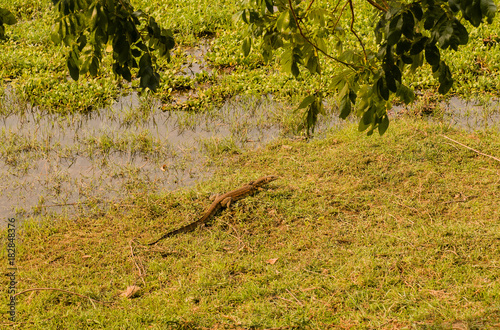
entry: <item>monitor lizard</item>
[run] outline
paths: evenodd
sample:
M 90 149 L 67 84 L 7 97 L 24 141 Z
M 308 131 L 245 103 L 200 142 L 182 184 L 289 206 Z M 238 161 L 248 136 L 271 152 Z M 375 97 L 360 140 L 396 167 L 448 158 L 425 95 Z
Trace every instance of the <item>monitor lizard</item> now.
M 157 243 L 161 240 L 175 235 L 180 233 L 184 233 L 192 231 L 197 227 L 207 222 L 220 208 L 229 206 L 231 202 L 239 200 L 252 194 L 258 190 L 264 185 L 269 183 L 279 178 L 278 176 L 270 175 L 271 176 L 266 176 L 250 182 L 242 187 L 224 194 L 217 196 L 214 201 L 200 219 L 197 220 L 185 226 L 167 233 L 162 236 L 158 239 L 148 244 L 149 245 L 153 245 Z

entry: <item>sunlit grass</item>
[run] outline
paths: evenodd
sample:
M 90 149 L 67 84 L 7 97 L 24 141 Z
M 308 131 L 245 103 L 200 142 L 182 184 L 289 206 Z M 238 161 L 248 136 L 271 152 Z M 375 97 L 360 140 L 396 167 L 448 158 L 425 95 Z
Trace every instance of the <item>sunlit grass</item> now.
M 67 218 L 49 218 L 40 223 L 28 222 L 18 232 L 18 290 L 46 287 L 60 288 L 106 302 L 102 305 L 74 295 L 53 291 L 42 291 L 18 296 L 18 319 L 36 328 L 90 328 L 137 327 L 198 329 L 205 328 L 360 328 L 383 329 L 422 328 L 445 329 L 460 325 L 465 328 L 495 328 L 500 320 L 498 269 L 500 260 L 498 162 L 452 143 L 440 135 L 449 136 L 487 154 L 497 155 L 500 146 L 498 133 L 465 133 L 440 125 L 405 119 L 396 121 L 384 137 L 366 137 L 350 127 L 317 142 L 278 140 L 262 151 L 235 154 L 218 172 L 213 179 L 192 189 L 171 193 L 153 194 L 136 182 L 135 197 L 111 204 L 111 210 Z M 225 192 L 267 173 L 282 176 L 257 194 L 233 204 L 214 219 L 208 227 L 167 239 L 152 247 L 144 245 L 163 233 L 196 219 L 210 203 L 208 198 L 212 192 Z M 138 298 L 126 299 L 117 297 L 131 284 L 141 288 Z

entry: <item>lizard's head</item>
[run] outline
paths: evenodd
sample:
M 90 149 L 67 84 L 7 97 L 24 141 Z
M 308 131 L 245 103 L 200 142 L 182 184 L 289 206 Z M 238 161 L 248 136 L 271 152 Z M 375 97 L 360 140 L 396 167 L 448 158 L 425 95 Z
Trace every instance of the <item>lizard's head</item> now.
M 275 175 L 270 175 L 268 176 L 262 177 L 256 180 L 249 183 L 248 183 L 249 185 L 260 186 L 268 183 L 278 179 L 279 177 Z
M 271 182 L 275 180 L 279 179 L 279 176 L 273 175 L 268 176 L 266 178 L 266 182 Z

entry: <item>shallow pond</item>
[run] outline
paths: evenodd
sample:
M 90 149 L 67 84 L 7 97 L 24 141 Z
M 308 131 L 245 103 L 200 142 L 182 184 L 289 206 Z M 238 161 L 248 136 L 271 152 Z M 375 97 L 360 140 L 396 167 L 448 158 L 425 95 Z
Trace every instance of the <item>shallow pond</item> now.
M 290 129 L 293 113 L 292 106 L 275 103 L 271 98 L 237 97 L 227 101 L 224 105 L 214 111 L 198 113 L 178 111 L 162 112 L 162 104 L 151 98 L 140 99 L 136 93 L 119 98 L 112 106 L 91 115 L 73 115 L 65 119 L 55 115 L 39 115 L 39 111 L 26 105 L 21 110 L 19 104 L 6 98 L 2 106 L 13 110 L 0 117 L 1 150 L 0 171 L 0 219 L 14 216 L 23 217 L 95 208 L 104 208 L 111 203 L 117 203 L 131 194 L 183 188 L 208 179 L 215 169 L 215 163 L 221 164 L 226 157 L 244 150 L 259 148 L 280 136 L 293 137 L 293 133 Z M 488 128 L 500 129 L 500 113 L 498 103 L 493 102 L 486 106 L 465 102 L 453 97 L 449 102 L 438 104 L 441 115 L 436 119 L 468 130 Z M 340 121 L 336 115 L 321 119 L 315 133 L 315 138 L 320 138 L 329 130 L 345 127 L 346 123 Z M 391 112 L 392 117 L 413 110 L 396 107 Z

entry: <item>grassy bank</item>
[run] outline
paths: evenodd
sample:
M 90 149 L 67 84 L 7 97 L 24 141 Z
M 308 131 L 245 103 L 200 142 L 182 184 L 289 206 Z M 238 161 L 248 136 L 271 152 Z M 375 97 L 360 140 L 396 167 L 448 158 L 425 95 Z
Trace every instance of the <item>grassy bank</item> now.
M 47 219 L 41 224 L 27 222 L 17 233 L 17 291 L 35 288 L 59 288 L 73 293 L 50 290 L 28 292 L 18 296 L 18 328 L 73 329 L 121 328 L 180 329 L 268 328 L 423 329 L 465 329 L 494 328 L 500 326 L 500 201 L 500 163 L 459 146 L 441 135 L 448 136 L 486 154 L 498 156 L 499 132 L 467 133 L 413 119 L 395 120 L 386 136 L 366 138 L 351 127 L 316 141 L 278 140 L 263 150 L 235 155 L 210 181 L 189 190 L 153 195 L 145 191 L 114 205 L 109 212 L 92 213 L 72 218 Z M 281 178 L 256 195 L 239 201 L 223 212 L 208 227 L 167 239 L 152 248 L 144 244 L 162 233 L 196 219 L 209 204 L 209 193 L 229 191 L 264 174 L 279 174 Z M 119 295 L 134 284 L 141 289 L 134 298 L 123 298 Z M 7 264 L 6 247 L 1 246 L 1 264 Z M 7 297 L 7 285 L 2 285 L 2 296 Z

